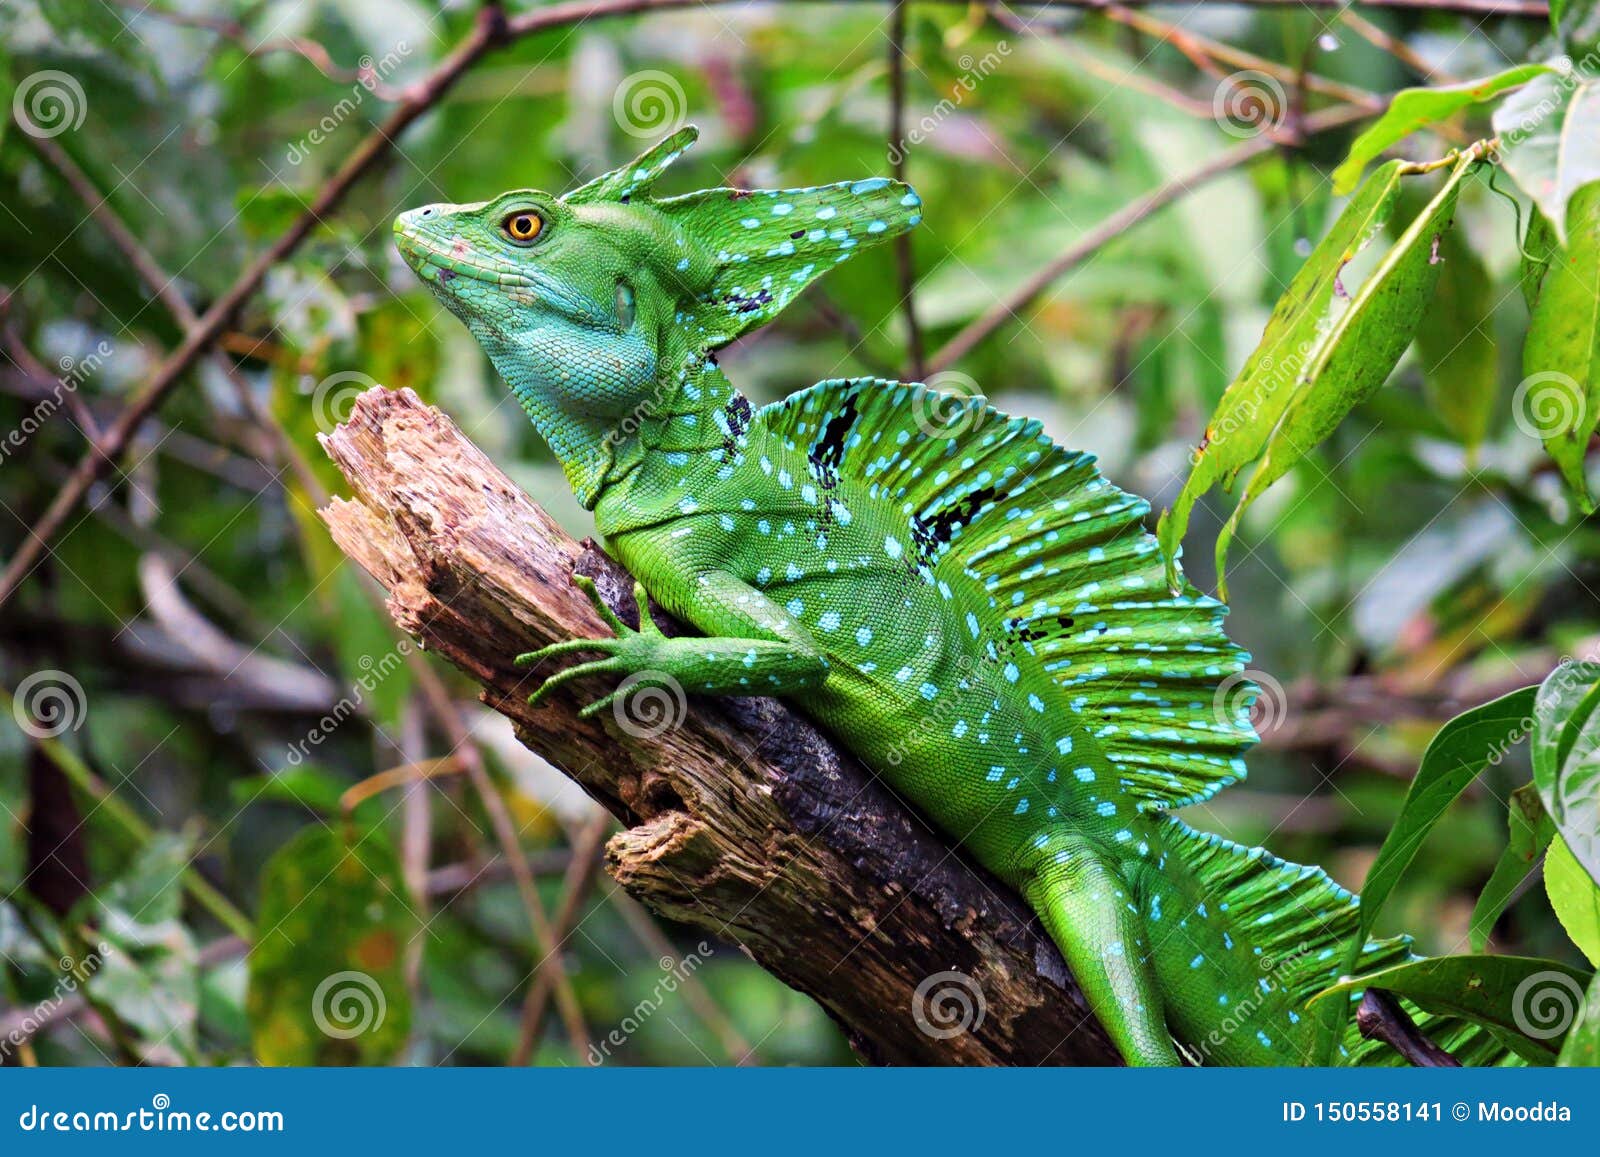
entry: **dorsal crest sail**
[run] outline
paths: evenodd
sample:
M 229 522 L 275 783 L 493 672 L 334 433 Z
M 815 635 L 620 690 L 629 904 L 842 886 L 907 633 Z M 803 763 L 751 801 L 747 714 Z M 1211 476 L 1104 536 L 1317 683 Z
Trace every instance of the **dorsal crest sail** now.
M 824 474 L 853 479 L 897 505 L 907 520 L 907 535 L 934 581 L 952 581 L 958 574 L 982 587 L 994 625 L 1042 663 L 1060 694 L 1052 709 L 1071 710 L 1118 769 L 1127 791 L 1153 808 L 1173 808 L 1201 800 L 1244 776 L 1243 751 L 1257 740 L 1248 715 L 1256 688 L 1241 676 L 1248 658 L 1221 629 L 1226 607 L 1189 586 L 1170 596 L 1157 542 L 1142 526 L 1149 504 L 1118 489 L 1097 472 L 1094 456 L 1057 447 L 1036 421 L 1012 418 L 988 406 L 985 400 L 875 379 L 828 380 L 763 410 L 759 418 Z

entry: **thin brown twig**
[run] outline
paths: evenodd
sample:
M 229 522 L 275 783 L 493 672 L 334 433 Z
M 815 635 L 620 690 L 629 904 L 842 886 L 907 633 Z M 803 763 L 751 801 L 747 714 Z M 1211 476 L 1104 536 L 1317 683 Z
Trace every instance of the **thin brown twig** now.
M 612 821 L 609 814 L 600 811 L 586 824 L 572 843 L 572 857 L 563 886 L 563 896 L 552 926 L 556 956 L 576 926 L 578 914 L 598 878 L 601 848 Z M 522 1010 L 518 1038 L 508 1061 L 509 1066 L 522 1067 L 531 1060 L 552 987 L 553 978 L 565 972 L 545 967 L 539 969 L 527 994 Z M 581 1051 L 584 1063 L 590 1063 L 591 1050 L 586 1044 Z
M 1356 1024 L 1362 1037 L 1387 1043 L 1411 1064 L 1418 1067 L 1460 1067 L 1460 1062 L 1451 1054 L 1426 1037 L 1392 995 L 1382 989 L 1368 988 L 1364 994 L 1356 1014 Z
M 955 364 L 986 338 L 1029 306 L 1059 277 L 1140 222 L 1190 192 L 1270 151 L 1276 145 L 1272 138 L 1262 134 L 1224 151 L 1195 169 L 1172 179 L 1099 222 L 1024 282 L 1018 289 L 967 325 L 928 360 L 928 371 L 933 375 Z M 1312 114 L 1305 119 L 1305 134 L 1312 135 L 1371 116 L 1373 111 L 1363 106 L 1341 105 Z
M 353 69 L 337 67 L 326 47 L 308 37 L 286 36 L 257 41 L 245 25 L 234 19 L 168 10 L 142 0 L 115 0 L 120 6 L 136 14 L 180 26 L 212 33 L 240 48 L 247 56 L 258 57 L 283 52 L 299 55 L 329 80 L 341 83 L 359 83 L 380 99 L 388 101 L 399 99 L 398 91 L 382 84 L 370 64 Z
M 1106 5 L 1101 13 L 1106 19 L 1140 31 L 1171 44 L 1181 52 L 1202 72 L 1220 78 L 1228 74 L 1217 62 L 1239 69 L 1254 70 L 1287 84 L 1299 81 L 1298 70 L 1206 36 L 1120 3 Z M 1365 104 L 1381 111 L 1386 101 L 1378 94 L 1312 73 L 1305 76 L 1304 83 L 1307 90 L 1353 104 Z
M 1431 65 L 1402 40 L 1368 20 L 1353 9 L 1345 9 L 1338 14 L 1340 21 L 1370 43 L 1393 56 L 1413 71 L 1417 76 L 1430 82 L 1449 84 L 1457 83 L 1459 78 Z
M 691 1010 L 719 1042 L 729 1060 L 735 1065 L 746 1066 L 761 1063 L 755 1049 L 739 1031 L 729 1016 L 717 1002 L 698 975 L 681 967 L 680 958 L 673 967 L 681 983 L 685 1000 Z M 680 956 L 675 947 L 650 912 L 623 889 L 619 888 L 610 893 L 610 900 L 641 944 L 663 964 Z
M 414 649 L 405 656 L 435 717 L 445 731 L 451 750 L 465 765 L 467 775 L 488 816 L 495 838 L 508 862 L 540 956 L 536 966 L 541 978 L 548 976 L 566 1033 L 579 1056 L 587 1056 L 590 1040 L 585 1020 L 559 952 L 560 937 L 552 926 L 537 887 L 536 880 L 509 809 L 489 775 L 480 749 L 461 721 L 442 679 Z

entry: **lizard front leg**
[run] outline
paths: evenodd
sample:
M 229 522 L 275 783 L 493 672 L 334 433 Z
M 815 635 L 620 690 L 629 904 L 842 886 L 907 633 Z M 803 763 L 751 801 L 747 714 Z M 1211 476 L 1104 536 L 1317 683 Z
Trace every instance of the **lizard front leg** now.
M 576 652 L 595 651 L 606 657 L 571 666 L 547 678 L 528 700 L 535 706 L 564 684 L 590 675 L 611 674 L 641 677 L 585 706 L 579 714 L 586 718 L 611 705 L 620 695 L 649 686 L 674 683 L 686 691 L 714 695 L 783 695 L 818 686 L 826 678 L 829 663 L 805 630 L 760 591 L 727 575 L 716 572 L 698 577 L 694 595 L 717 620 L 740 632 L 709 637 L 665 637 L 650 616 L 645 588 L 636 582 L 634 592 L 640 616 L 640 630 L 629 628 L 605 603 L 592 580 L 578 575 L 573 580 L 586 594 L 616 637 L 566 640 L 516 657 L 521 666 Z

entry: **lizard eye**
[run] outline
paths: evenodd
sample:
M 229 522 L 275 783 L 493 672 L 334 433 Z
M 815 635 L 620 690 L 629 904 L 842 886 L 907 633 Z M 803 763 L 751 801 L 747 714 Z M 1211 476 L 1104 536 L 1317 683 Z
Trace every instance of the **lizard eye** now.
M 502 227 L 506 234 L 515 242 L 525 244 L 537 239 L 544 226 L 543 220 L 535 213 L 524 211 L 508 215 L 503 222 Z

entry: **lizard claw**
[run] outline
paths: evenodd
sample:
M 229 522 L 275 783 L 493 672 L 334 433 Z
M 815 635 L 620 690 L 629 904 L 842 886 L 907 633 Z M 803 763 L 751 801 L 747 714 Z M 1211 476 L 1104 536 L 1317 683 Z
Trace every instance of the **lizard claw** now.
M 574 680 L 590 676 L 624 669 L 625 665 L 620 659 L 613 657 L 579 664 L 565 669 L 549 677 L 540 686 L 528 699 L 529 706 L 537 706 L 561 686 Z
M 574 574 L 572 582 L 586 594 L 599 616 L 616 634 L 610 638 L 580 638 L 561 641 L 514 657 L 516 666 L 534 665 L 544 660 L 582 651 L 599 652 L 607 658 L 584 662 L 565 669 L 547 678 L 528 699 L 529 706 L 536 706 L 565 683 L 588 676 L 631 669 L 625 653 L 640 646 L 641 635 L 662 635 L 649 612 L 649 596 L 641 583 L 634 583 L 633 593 L 640 617 L 641 629 L 635 630 L 622 621 L 604 600 L 592 578 Z M 612 703 L 620 693 L 619 689 L 581 708 L 580 717 L 589 718 Z

